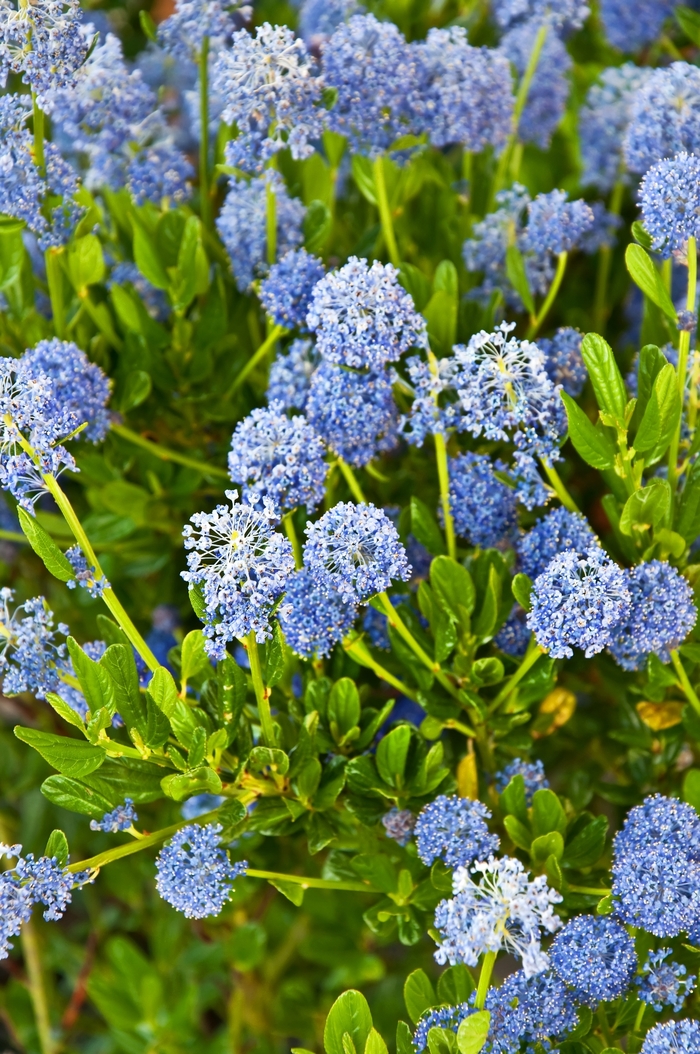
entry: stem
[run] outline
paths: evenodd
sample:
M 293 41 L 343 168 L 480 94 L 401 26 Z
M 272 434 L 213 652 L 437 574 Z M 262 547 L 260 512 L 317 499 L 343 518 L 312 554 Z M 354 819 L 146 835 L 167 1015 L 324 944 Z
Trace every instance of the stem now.
M 33 115 L 34 160 L 43 178 L 45 175 L 45 151 L 44 147 L 45 135 L 45 114 L 39 106 L 37 100 L 36 96 L 32 91 Z
M 264 684 L 259 654 L 255 632 L 251 631 L 246 637 L 245 644 L 250 662 L 250 667 L 254 690 L 258 707 L 263 741 L 266 746 L 272 748 L 276 748 L 276 740 L 269 702 L 270 691 Z
M 400 266 L 400 258 L 394 230 L 391 212 L 389 205 L 386 187 L 383 155 L 379 155 L 373 163 L 373 170 L 377 201 L 382 231 L 391 263 L 398 269 Z
M 678 650 L 675 649 L 670 651 L 671 659 L 685 695 L 696 712 L 700 714 L 700 700 L 692 686 L 684 667 Z
M 573 885 L 568 885 L 568 891 L 588 895 L 605 897 L 610 895 L 611 891 L 610 889 L 601 889 L 589 887 Z
M 358 639 L 350 640 L 346 638 L 343 642 L 343 647 L 348 654 L 363 666 L 372 669 L 379 678 L 383 680 L 414 701 L 418 701 L 417 691 L 409 687 L 376 661 L 364 644 Z
M 598 267 L 596 281 L 596 289 L 594 303 L 594 318 L 597 332 L 603 332 L 608 313 L 607 304 L 607 294 L 612 258 L 612 249 L 608 246 L 603 246 L 599 251 Z M 616 216 L 620 214 L 624 189 L 622 181 L 618 180 L 613 189 L 611 197 L 609 210 L 610 214 Z
M 490 951 L 485 954 L 481 968 L 475 1002 L 475 1007 L 479 1010 L 483 1009 L 488 991 L 497 953 L 494 951 Z
M 282 521 L 286 535 L 291 544 L 295 560 L 296 569 L 300 569 L 303 565 L 302 551 L 293 519 L 293 512 L 289 512 L 284 516 Z
M 55 1047 L 51 1032 L 51 1027 L 49 1009 L 37 936 L 33 921 L 31 919 L 23 925 L 21 933 L 22 950 L 27 974 L 29 992 L 33 1008 L 41 1052 L 45 1054 L 53 1054 Z
M 597 1016 L 605 1042 L 607 1047 L 613 1047 L 614 1045 L 611 1031 L 610 1031 L 604 1006 L 598 1006 Z
M 490 711 L 497 709 L 510 695 L 518 684 L 534 665 L 537 660 L 545 652 L 541 648 L 532 637 L 526 653 L 518 667 L 510 677 L 490 705 Z
M 5 541 L 23 544 L 27 544 L 27 539 L 23 533 L 0 529 L 0 541 Z
M 105 577 L 93 548 L 68 498 L 62 490 L 54 476 L 47 474 L 42 477 L 85 556 L 89 566 L 94 568 L 96 577 Z M 102 598 L 133 646 L 149 668 L 153 671 L 157 670 L 160 664 L 133 623 L 111 586 L 107 586 L 103 591 Z
M 450 506 L 449 481 L 449 471 L 445 437 L 440 433 L 436 432 L 434 436 L 436 457 L 440 492 L 440 497 L 443 514 L 447 547 L 449 556 L 455 559 L 457 555 L 454 522 Z
M 441 668 L 424 650 L 409 630 L 392 604 L 385 591 L 377 594 L 377 598 L 381 603 L 390 625 L 395 629 L 413 652 L 446 690 L 454 697 L 458 698 L 458 691 Z
M 562 282 L 566 268 L 568 256 L 568 252 L 563 252 L 558 255 L 557 264 L 555 275 L 544 302 L 541 307 L 539 312 L 533 320 L 527 333 L 527 339 L 534 339 L 548 314 L 556 297 Z
M 113 424 L 110 430 L 125 440 L 147 451 L 155 457 L 166 462 L 174 462 L 198 470 L 204 475 L 212 475 L 229 480 L 228 472 L 222 468 L 204 463 L 188 456 L 164 447 L 157 443 L 146 438 L 124 425 Z
M 294 883 L 306 888 L 330 889 L 344 891 L 374 892 L 373 888 L 365 883 L 349 881 L 339 881 L 289 874 L 249 869 L 245 873 L 245 877 L 259 878 L 274 881 Z
M 208 68 L 209 38 L 206 34 L 202 40 L 202 46 L 199 58 L 200 106 L 200 142 L 199 155 L 200 169 L 199 174 L 200 196 L 200 211 L 202 223 L 205 227 L 210 228 L 212 219 L 208 168 L 209 160 L 209 124 L 208 101 Z
M 265 339 L 245 364 L 236 376 L 226 393 L 225 398 L 230 398 L 241 385 L 256 366 L 262 361 L 276 341 L 288 331 L 280 325 L 273 326 Z
M 277 226 L 276 205 L 275 193 L 272 185 L 268 182 L 266 190 L 266 227 L 267 249 L 267 261 L 270 266 L 274 264 L 276 259 Z
M 647 1008 L 647 1004 L 642 1000 L 640 1000 L 640 1005 L 635 1020 L 632 1032 L 638 1034 L 641 1028 L 645 1012 Z
M 688 281 L 686 307 L 688 311 L 694 311 L 695 307 L 697 288 L 697 246 L 696 239 L 691 236 L 688 240 L 687 252 L 688 272 Z M 687 368 L 690 346 L 690 334 L 687 330 L 680 333 L 677 375 L 678 388 L 681 401 L 681 408 L 684 404 Z M 677 467 L 682 419 L 682 413 L 672 440 L 669 451 L 669 467 L 668 476 L 673 492 L 677 487 L 678 476 Z
M 579 513 L 580 511 L 561 479 L 556 469 L 544 459 L 540 459 L 543 467 L 550 483 L 565 508 L 574 513 Z
M 62 266 L 61 268 L 60 256 L 63 250 L 55 248 L 50 248 L 45 251 L 45 259 L 47 275 L 47 280 L 52 311 L 55 334 L 60 339 L 64 339 L 66 323 Z
M 336 461 L 346 482 L 353 496 L 357 502 L 365 504 L 367 500 L 353 470 L 344 459 L 339 456 Z

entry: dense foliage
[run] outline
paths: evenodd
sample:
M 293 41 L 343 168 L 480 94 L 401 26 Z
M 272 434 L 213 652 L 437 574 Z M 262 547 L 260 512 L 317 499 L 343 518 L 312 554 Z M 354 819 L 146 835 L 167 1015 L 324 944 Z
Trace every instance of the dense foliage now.
M 0 1030 L 4 1049 L 31 1054 L 175 1054 L 225 1051 L 430 1054 L 700 1054 L 700 882 L 700 465 L 697 240 L 700 235 L 700 13 L 669 0 L 416 0 L 264 2 L 252 9 L 217 0 L 80 10 L 79 0 L 0 0 L 0 665 Z

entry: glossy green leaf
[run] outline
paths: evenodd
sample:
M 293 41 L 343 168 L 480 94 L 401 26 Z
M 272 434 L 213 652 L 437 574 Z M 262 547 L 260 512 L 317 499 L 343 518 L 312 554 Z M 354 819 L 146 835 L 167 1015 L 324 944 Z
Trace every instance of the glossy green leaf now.
M 666 364 L 658 373 L 640 425 L 634 440 L 634 446 L 636 450 L 647 455 L 645 459 L 648 464 L 654 463 L 664 454 L 678 426 L 681 412 L 681 401 L 677 383 L 676 371 L 671 364 Z
M 670 486 L 667 480 L 654 480 L 647 486 L 633 493 L 626 502 L 620 517 L 619 527 L 623 534 L 632 536 L 634 531 L 658 528 L 664 523 L 669 513 L 671 505 L 671 493 Z
M 561 396 L 566 408 L 569 438 L 582 459 L 595 468 L 602 470 L 612 468 L 614 464 L 615 454 L 615 448 L 603 431 L 597 428 L 578 405 L 567 393 L 562 391 Z
M 625 261 L 630 275 L 640 289 L 674 324 L 677 320 L 677 314 L 670 296 L 658 271 L 648 253 L 640 244 L 629 244 L 626 250 Z
M 342 1038 L 346 1032 L 351 1038 L 356 1051 L 363 1052 L 372 1027 L 372 1017 L 366 999 L 360 992 L 351 989 L 340 995 L 331 1008 L 325 1024 L 323 1041 L 326 1054 L 344 1054 Z
M 490 1024 L 490 1012 L 485 1010 L 480 1010 L 470 1015 L 461 1022 L 457 1034 L 457 1044 L 460 1054 L 480 1054 L 487 1040 Z
M 28 513 L 22 507 L 18 507 L 17 513 L 20 526 L 34 552 L 38 555 L 50 573 L 60 581 L 67 582 L 74 579 L 75 573 L 68 559 L 36 518 Z
M 105 753 L 103 749 L 91 745 L 83 740 L 74 739 L 16 725 L 14 732 L 16 737 L 33 748 L 54 768 L 64 775 L 79 778 L 95 771 L 104 763 Z
M 432 984 L 424 970 L 416 968 L 407 978 L 404 984 L 403 995 L 408 1014 L 412 1022 L 416 1024 L 424 1012 L 438 1004 L 438 1000 Z
M 608 413 L 621 422 L 624 418 L 627 396 L 623 380 L 611 347 L 599 334 L 589 333 L 582 340 L 581 353 L 594 389 L 600 410 Z

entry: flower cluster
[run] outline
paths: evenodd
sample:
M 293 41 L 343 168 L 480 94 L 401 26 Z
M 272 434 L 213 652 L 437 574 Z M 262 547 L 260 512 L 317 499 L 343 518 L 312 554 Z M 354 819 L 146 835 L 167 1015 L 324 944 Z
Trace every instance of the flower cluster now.
M 671 948 L 663 948 L 658 951 L 650 953 L 642 969 L 642 976 L 637 978 L 640 999 L 651 1006 L 659 1013 L 663 1011 L 664 1007 L 669 1006 L 676 1012 L 681 1011 L 686 997 L 695 989 L 696 976 L 688 974 L 685 966 L 679 963 L 665 961 L 673 954 Z
M 90 826 L 91 830 L 98 831 L 102 831 L 106 833 L 115 833 L 128 830 L 134 823 L 138 821 L 138 816 L 134 808 L 133 800 L 127 796 L 123 805 L 119 805 L 113 810 L 105 814 L 100 821 L 91 820 Z
M 53 613 L 43 597 L 32 598 L 17 606 L 11 614 L 9 606 L 14 598 L 13 590 L 5 587 L 0 590 L 0 671 L 3 676 L 3 692 L 9 696 L 29 691 L 44 699 L 47 693 L 57 691 L 59 687 L 59 670 L 66 658 L 65 643 L 58 643 L 57 636 L 69 634 L 69 627 L 62 623 L 55 624 Z
M 571 920 L 555 938 L 550 951 L 552 967 L 556 973 L 573 991 L 577 1000 L 594 1008 L 604 1001 L 614 999 L 623 994 L 631 983 L 637 969 L 637 960 L 634 941 L 620 924 L 611 917 L 582 915 Z
M 422 810 L 416 822 L 414 831 L 418 855 L 425 864 L 430 865 L 437 859 L 441 859 L 449 868 L 468 867 L 473 861 L 485 859 L 497 851 L 500 841 L 496 835 L 490 834 L 485 821 L 491 818 L 491 813 L 481 802 L 455 796 L 440 795 Z
M 289 329 L 295 328 L 304 331 L 306 327 L 306 319 L 313 290 L 317 283 L 324 277 L 325 271 L 322 261 L 302 248 L 288 253 L 277 263 L 273 264 L 268 275 L 262 282 L 260 288 L 260 301 L 270 317 L 278 324 Z
M 644 665 L 649 654 L 656 654 L 665 663 L 670 662 L 670 652 L 679 647 L 691 631 L 697 620 L 697 610 L 693 598 L 693 590 L 687 581 L 677 570 L 665 561 L 652 560 L 634 567 L 625 572 L 627 589 L 630 595 L 630 612 L 618 625 L 610 651 L 621 666 L 627 670 L 639 669 Z
M 549 783 L 545 774 L 544 766 L 541 760 L 529 761 L 520 758 L 516 758 L 503 769 L 496 773 L 496 787 L 499 792 L 503 792 L 513 778 L 517 776 L 523 776 L 525 787 L 526 802 L 528 806 L 532 804 L 533 795 L 537 790 L 549 788 Z
M 232 865 L 226 851 L 220 848 L 221 825 L 211 824 L 205 825 L 191 824 L 180 829 L 158 855 L 156 862 L 157 872 L 156 887 L 161 897 L 188 918 L 204 918 L 211 915 L 218 915 L 231 895 L 232 889 L 231 883 L 237 877 L 246 873 L 248 866 L 247 861 L 239 861 Z
M 357 615 L 357 607 L 352 601 L 347 602 L 336 592 L 318 584 L 308 570 L 302 569 L 293 574 L 287 582 L 284 598 L 277 611 L 277 617 L 285 637 L 286 642 L 293 651 L 305 658 L 316 659 L 328 656 L 334 647 L 351 629 Z
M 386 371 L 363 374 L 340 368 L 324 361 L 313 373 L 307 394 L 305 409 L 308 420 L 331 450 L 350 464 L 359 467 L 366 465 L 380 453 L 393 450 L 398 444 L 398 414 L 393 395 L 391 380 Z
M 498 462 L 494 465 L 489 456 L 468 453 L 449 459 L 450 492 L 450 504 L 456 533 L 471 544 L 485 547 L 500 546 L 511 538 L 517 525 L 517 496 L 515 490 L 501 481 L 493 470 L 502 467 Z
M 19 74 L 37 97 L 40 105 L 45 105 L 45 98 L 55 89 L 71 83 L 77 70 L 85 60 L 88 45 L 80 30 L 81 10 L 79 0 L 38 0 L 33 4 L 14 3 L 13 0 L 2 0 L 0 7 L 0 83 L 4 83 L 9 72 Z

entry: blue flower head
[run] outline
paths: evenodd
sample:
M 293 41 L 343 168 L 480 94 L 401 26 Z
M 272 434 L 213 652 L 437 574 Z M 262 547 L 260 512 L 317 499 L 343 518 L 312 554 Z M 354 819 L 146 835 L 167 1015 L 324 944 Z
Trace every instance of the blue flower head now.
M 208 654 L 217 660 L 224 659 L 226 643 L 254 632 L 259 642 L 271 637 L 269 621 L 274 604 L 284 591 L 288 578 L 294 570 L 294 560 L 290 543 L 283 535 L 273 529 L 277 515 L 269 499 L 264 499 L 261 512 L 246 504 L 239 504 L 237 491 L 226 491 L 232 507 L 219 505 L 210 513 L 196 513 L 183 530 L 188 568 L 182 575 L 186 582 L 201 586 L 206 606 L 205 645 Z
M 573 656 L 573 647 L 581 648 L 588 659 L 612 644 L 619 623 L 629 615 L 631 600 L 624 571 L 613 562 L 602 549 L 593 545 L 583 556 L 572 550 L 562 552 L 553 559 L 535 580 L 532 595 L 532 607 L 527 617 L 527 624 L 536 637 L 538 644 L 554 658 L 564 658 Z
M 425 346 L 426 340 L 426 323 L 416 311 L 411 296 L 398 284 L 396 268 L 375 260 L 370 267 L 366 260 L 352 256 L 341 269 L 325 276 L 314 287 L 307 316 L 307 326 L 315 334 L 318 350 L 324 359 L 335 364 L 353 368 L 377 370 L 398 359 L 408 348 Z
M 239 861 L 232 865 L 227 852 L 220 847 L 221 826 L 212 824 L 203 825 L 191 824 L 180 829 L 161 850 L 156 860 L 157 873 L 156 887 L 161 897 L 188 918 L 203 918 L 220 913 L 232 892 L 231 882 L 240 875 L 245 874 L 248 866 L 246 861 Z
M 339 594 L 319 586 L 306 568 L 293 573 L 287 582 L 285 596 L 277 611 L 277 616 L 287 644 L 295 653 L 307 659 L 325 658 L 330 654 L 335 644 L 342 640 L 351 629 L 357 615 L 357 609 L 354 603 L 344 601 Z
M 591 86 L 579 114 L 579 131 L 583 170 L 581 182 L 585 186 L 592 186 L 604 193 L 608 193 L 619 180 L 630 181 L 626 175 L 623 157 L 623 142 L 630 119 L 632 102 L 636 91 L 645 83 L 651 71 L 629 62 L 619 67 L 612 67 L 603 71 L 598 82 Z M 624 5 L 629 12 L 635 14 L 628 5 Z
M 518 126 L 518 137 L 524 142 L 531 142 L 543 149 L 548 149 L 555 130 L 563 117 L 569 93 L 568 73 L 572 66 L 572 60 L 559 36 L 550 29 L 548 33 L 528 92 L 527 101 Z M 510 29 L 503 37 L 499 49 L 514 66 L 520 78 L 525 73 L 539 28 L 538 21 L 527 21 Z M 552 7 L 560 8 L 562 4 L 556 3 Z
M 127 830 L 139 819 L 134 807 L 132 798 L 127 797 L 123 805 L 118 805 L 115 809 L 110 812 L 106 813 L 100 821 L 91 820 L 90 827 L 92 831 L 102 831 L 106 833 L 115 833 Z
M 700 152 L 700 69 L 685 62 L 674 62 L 670 66 L 654 70 L 633 96 L 629 122 L 624 142 L 624 151 L 626 163 L 632 172 L 643 174 L 656 162 L 683 152 L 694 154 Z
M 79 0 L 38 0 L 30 4 L 17 3 L 16 8 L 13 0 L 3 0 L 0 22 L 0 84 L 4 84 L 8 73 L 21 74 L 24 81 L 38 98 L 39 104 L 46 110 L 51 92 L 72 82 L 76 72 L 86 58 L 88 46 L 80 27 L 82 12 Z
M 519 540 L 516 547 L 519 560 L 519 570 L 528 575 L 533 580 L 543 573 L 555 556 L 565 552 L 583 553 L 598 543 L 598 539 L 589 526 L 585 517 L 579 513 L 573 513 L 561 507 L 549 512 L 543 517 L 526 533 Z
M 457 535 L 473 545 L 487 548 L 503 544 L 511 538 L 517 526 L 517 498 L 515 490 L 504 483 L 495 475 L 494 464 L 488 455 L 465 453 L 449 459 L 450 485 L 449 489 L 450 505 Z
M 78 585 L 86 589 L 92 597 L 99 598 L 103 596 L 105 589 L 110 588 L 110 584 L 104 575 L 98 575 L 95 567 L 89 565 L 85 556 L 80 546 L 76 545 L 67 549 L 65 554 L 71 565 L 75 577 L 66 583 L 69 589 L 73 589 Z
M 666 961 L 674 952 L 669 948 L 664 948 L 650 952 L 642 970 L 642 976 L 636 979 L 639 991 L 639 999 L 652 1006 L 657 1013 L 661 1013 L 666 1006 L 670 1006 L 675 1012 L 681 1011 L 686 998 L 695 988 L 696 975 L 688 975 L 685 965 Z
M 274 194 L 277 230 L 277 254 L 280 259 L 290 250 L 298 247 L 303 240 L 302 227 L 305 209 L 301 202 L 289 196 L 281 176 L 275 170 L 267 170 L 264 175 L 249 180 L 231 178 L 228 193 L 216 222 L 220 236 L 229 255 L 235 280 L 241 292 L 249 289 L 255 279 L 267 273 L 267 202 L 268 186 Z
M 700 1049 L 700 1022 L 693 1019 L 685 1019 L 678 1021 L 670 1021 L 656 1025 L 648 1032 L 641 1049 L 641 1054 L 693 1054 Z
M 158 25 L 158 41 L 165 50 L 178 58 L 197 62 L 205 39 L 207 37 L 210 53 L 217 54 L 224 48 L 232 33 L 235 23 L 232 16 L 239 4 L 225 0 L 175 0 L 174 12 Z
M 517 757 L 503 769 L 496 773 L 496 787 L 499 793 L 503 792 L 513 778 L 518 775 L 523 776 L 525 786 L 526 802 L 528 806 L 532 804 L 532 799 L 535 792 L 540 789 L 545 789 L 550 786 L 545 774 L 544 766 L 541 760 L 529 761 Z
M 615 837 L 612 869 L 613 877 L 613 895 L 618 916 L 626 923 L 642 928 L 659 937 L 670 937 L 692 929 L 700 912 L 700 819 L 691 805 L 658 794 L 649 797 L 629 812 L 622 829 Z
M 161 140 L 140 150 L 128 165 L 126 181 L 127 187 L 137 205 L 143 205 L 147 200 L 159 206 L 164 202 L 182 203 L 189 195 L 189 179 L 193 174 L 194 170 L 187 158 L 172 142 Z
M 675 251 L 685 252 L 689 237 L 700 238 L 700 156 L 681 153 L 671 159 L 664 159 L 652 165 L 644 177 L 640 191 L 642 216 L 644 225 L 652 239 L 654 248 L 666 259 Z
M 539 194 L 528 206 L 528 222 L 525 240 L 526 248 L 540 256 L 548 253 L 559 254 L 570 251 L 579 244 L 583 235 L 593 225 L 593 214 L 589 205 L 582 200 L 568 201 L 567 192 L 560 190 L 554 190 L 548 193 Z
M 325 447 L 311 424 L 301 415 L 287 417 L 281 404 L 273 403 L 267 408 L 256 408 L 236 426 L 232 438 L 228 461 L 228 471 L 233 482 L 242 484 L 244 501 L 259 508 L 265 498 L 269 498 L 275 508 L 282 514 L 304 505 L 310 513 L 322 502 L 325 492 L 325 479 L 329 467 L 325 459 Z
M 291 343 L 284 353 L 279 354 L 270 367 L 267 394 L 268 403 L 278 402 L 287 410 L 296 409 L 301 411 L 305 410 L 312 376 L 319 366 L 320 358 L 311 340 L 298 338 Z
M 642 668 L 650 654 L 657 654 L 663 663 L 671 662 L 671 651 L 677 649 L 691 631 L 697 620 L 697 611 L 693 598 L 693 591 L 689 583 L 677 570 L 665 561 L 654 560 L 638 565 L 625 572 L 632 604 L 628 616 L 618 625 L 610 650 L 618 664 L 629 671 Z
M 0 592 L 0 617 L 3 629 L 0 639 L 0 671 L 3 675 L 3 690 L 6 695 L 14 695 L 31 691 L 42 700 L 48 692 L 57 692 L 60 685 L 57 669 L 66 658 L 65 644 L 57 642 L 58 634 L 66 635 L 70 632 L 66 625 L 54 622 L 54 615 L 43 597 L 31 598 L 11 612 L 9 606 L 14 598 L 13 591 L 5 586 Z
M 671 14 L 675 5 L 673 0 L 636 0 L 632 6 L 624 0 L 600 0 L 600 16 L 608 39 L 613 46 L 627 53 L 635 52 L 658 38 L 664 22 Z
M 346 603 L 357 603 L 389 588 L 394 580 L 408 581 L 412 572 L 395 527 L 384 511 L 371 504 L 341 503 L 328 510 L 316 523 L 308 523 L 306 530 L 307 539 L 304 549 L 304 565 L 320 587 L 336 591 Z
M 223 49 L 217 54 L 212 73 L 212 88 L 224 101 L 222 117 L 226 123 L 238 127 L 238 136 L 227 143 L 225 154 L 227 163 L 250 173 L 262 172 L 264 164 L 279 151 L 288 147 L 294 160 L 301 160 L 313 154 L 312 141 L 320 138 L 323 129 L 321 100 L 321 83 L 305 45 L 288 26 L 264 23 L 256 28 L 255 37 L 244 29 L 234 33 L 230 48 Z
M 418 356 L 412 356 L 404 362 L 414 397 L 410 411 L 401 417 L 399 425 L 401 431 L 411 445 L 422 446 L 427 435 L 447 435 L 448 427 L 460 428 L 460 417 L 456 390 L 454 383 L 459 371 L 458 364 L 452 355 L 438 360 L 431 354 L 427 361 Z
M 573 991 L 577 999 L 581 1002 L 594 1008 L 603 1001 L 615 999 L 624 994 L 632 982 L 637 969 L 637 960 L 634 941 L 620 924 L 610 917 L 582 915 L 572 919 L 555 939 L 550 950 L 550 958 L 555 972 Z
M 503 148 L 511 131 L 514 103 L 512 77 L 508 60 L 493 49 L 472 47 L 468 44 L 466 30 L 459 25 L 445 29 L 431 28 L 424 43 L 417 45 L 422 81 L 416 94 L 415 108 L 418 121 L 423 123 L 431 143 L 439 149 L 459 142 L 467 151 L 479 152 L 490 146 L 498 151 Z
M 526 622 L 526 614 L 519 605 L 514 605 L 509 617 L 493 641 L 502 652 L 515 658 L 520 658 L 524 656 L 530 643 L 531 635 Z
M 546 1051 L 550 1049 L 550 1041 L 565 1037 L 577 1024 L 576 1000 L 553 970 L 547 969 L 528 977 L 522 969 L 510 974 L 499 988 L 491 988 L 485 1005 L 491 1014 L 490 1040 L 495 1026 L 496 1033 L 510 1031 L 512 1037 L 511 1044 L 502 1049 L 504 1054 L 508 1051 L 518 1051 L 521 1038 L 528 1042 L 528 1050 L 533 1050 L 535 1044 L 541 1044 Z M 494 1043 L 494 1052 L 498 1049 Z
M 382 816 L 382 823 L 385 829 L 387 837 L 392 839 L 402 846 L 406 846 L 412 837 L 416 821 L 416 819 L 410 810 L 394 808 Z
M 588 377 L 587 370 L 581 352 L 581 347 L 583 336 L 580 331 L 571 327 L 562 327 L 557 330 L 553 338 L 538 338 L 538 344 L 545 356 L 545 369 L 553 384 L 560 385 L 565 392 L 575 398 L 580 395 Z
M 259 296 L 264 309 L 274 322 L 288 329 L 306 330 L 306 318 L 313 289 L 325 274 L 325 269 L 321 260 L 302 248 L 288 252 L 278 263 L 272 265 L 269 275 L 262 281 Z
M 500 844 L 499 836 L 489 833 L 486 821 L 492 817 L 488 808 L 479 801 L 457 796 L 439 795 L 435 800 L 423 808 L 415 824 L 415 838 L 420 859 L 429 866 L 437 859 L 441 859 L 449 868 L 467 867 L 477 860 L 484 860 L 497 851 Z
M 583 0 L 494 0 L 492 7 L 495 18 L 500 27 L 507 29 L 513 25 L 533 20 L 540 22 L 547 21 L 550 26 L 562 30 L 573 30 L 581 28 L 590 13 L 589 4 Z
M 393 395 L 390 375 L 385 371 L 360 373 L 340 368 L 324 361 L 313 374 L 305 407 L 308 420 L 331 450 L 350 464 L 360 468 L 382 453 L 394 450 L 398 444 L 398 415 Z
M 455 1006 L 442 1006 L 425 1012 L 419 1020 L 413 1035 L 412 1041 L 415 1052 L 419 1054 L 428 1047 L 428 1035 L 431 1028 L 448 1029 L 456 1033 L 462 1021 L 475 1012 L 474 1008 L 466 1002 Z
M 85 353 L 74 343 L 53 338 L 40 341 L 35 347 L 25 352 L 17 366 L 18 376 L 23 384 L 48 379 L 51 385 L 51 402 L 55 405 L 54 414 L 73 415 L 77 426 L 86 422 L 85 436 L 94 442 L 103 440 L 109 429 L 110 421 L 106 405 L 110 396 L 111 382 L 99 366 L 90 362 Z M 46 412 L 51 412 L 47 406 Z
M 319 51 L 321 47 L 341 24 L 348 22 L 351 17 L 364 12 L 364 7 L 355 0 L 302 0 L 299 10 L 299 31 L 302 38 L 307 47 L 315 52 Z

